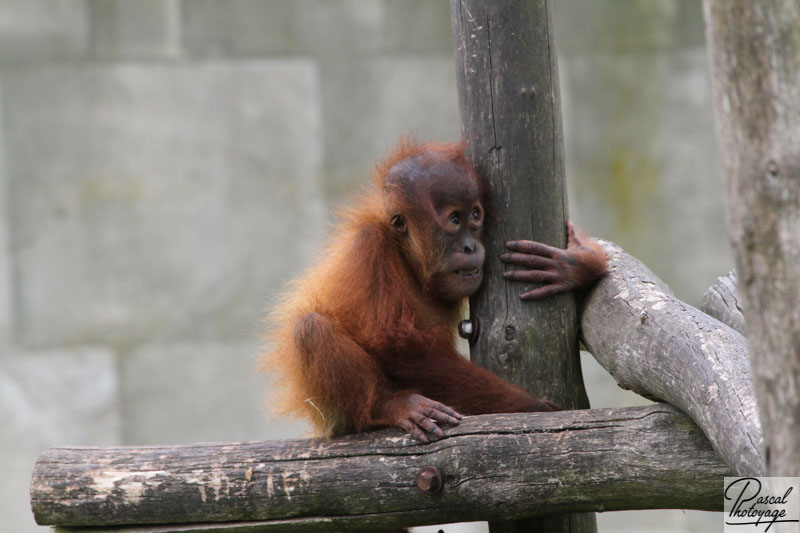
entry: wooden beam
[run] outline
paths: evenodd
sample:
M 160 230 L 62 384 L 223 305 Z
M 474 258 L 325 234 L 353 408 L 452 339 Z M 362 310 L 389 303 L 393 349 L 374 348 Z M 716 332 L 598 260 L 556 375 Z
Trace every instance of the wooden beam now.
M 471 314 L 479 320 L 480 333 L 470 358 L 509 381 L 571 409 L 589 407 L 580 369 L 575 301 L 573 295 L 562 295 L 534 303 L 520 301 L 523 284 L 506 282 L 501 275 L 505 268 L 498 258 L 508 240 L 531 239 L 564 248 L 566 244 L 567 202 L 563 163 L 563 146 L 558 71 L 552 33 L 551 8 L 548 0 L 518 1 L 450 0 L 462 129 L 471 162 L 490 185 L 493 199 L 493 223 L 487 226 L 484 286 L 470 301 Z M 549 518 L 543 523 L 489 525 L 491 531 L 507 533 L 537 529 L 588 533 L 596 531 L 594 516 Z
M 307 440 L 145 447 L 51 447 L 36 462 L 31 487 L 32 509 L 38 524 L 66 526 L 126 526 L 124 531 L 238 531 L 298 531 L 312 527 L 316 531 L 351 531 L 463 521 L 527 517 L 555 513 L 655 508 L 722 509 L 722 478 L 730 473 L 691 419 L 668 405 L 658 404 L 645 407 L 467 417 L 459 427 L 448 428 L 446 438 L 424 446 L 393 429 L 329 440 Z M 435 466 L 444 482 L 440 491 L 422 492 L 416 483 L 420 469 Z
M 728 466 L 740 475 L 764 475 L 763 438 L 758 416 L 750 369 L 747 341 L 743 336 L 726 325 L 674 297 L 667 287 L 647 267 L 612 243 L 603 242 L 610 261 L 610 272 L 587 297 L 582 314 L 582 331 L 584 342 L 601 365 L 613 375 L 621 387 L 672 404 L 687 413 L 697 422 Z

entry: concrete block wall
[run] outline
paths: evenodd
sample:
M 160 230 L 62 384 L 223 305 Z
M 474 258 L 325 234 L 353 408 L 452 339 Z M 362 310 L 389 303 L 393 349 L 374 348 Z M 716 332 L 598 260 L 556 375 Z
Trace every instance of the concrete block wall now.
M 725 228 L 722 173 L 714 132 L 710 85 L 700 1 L 631 2 L 624 0 L 554 2 L 555 36 L 559 52 L 566 153 L 572 211 L 576 221 L 598 235 L 608 235 L 634 255 L 643 259 L 681 298 L 697 306 L 705 289 L 733 263 Z
M 37 531 L 29 512 L 27 485 L 35 457 L 53 444 L 113 445 L 246 440 L 297 436 L 306 430 L 304 424 L 269 420 L 263 402 L 266 379 L 254 373 L 264 310 L 285 282 L 311 263 L 338 204 L 367 176 L 373 163 L 403 135 L 454 141 L 460 134 L 448 0 L 0 0 L 0 471 L 0 530 Z M 699 9 L 692 0 L 632 4 L 610 0 L 561 0 L 554 2 L 557 45 L 560 54 L 567 160 L 573 219 L 596 234 L 618 241 L 670 282 L 680 296 L 697 302 L 704 287 L 730 266 L 722 218 L 720 174 L 710 119 L 710 96 Z M 707 530 L 709 517 L 677 514 L 618 519 L 603 514 L 600 529 L 625 531 L 625 524 L 656 520 L 667 531 Z M 638 397 L 622 396 L 609 378 L 586 358 L 591 393 L 598 406 L 637 403 Z

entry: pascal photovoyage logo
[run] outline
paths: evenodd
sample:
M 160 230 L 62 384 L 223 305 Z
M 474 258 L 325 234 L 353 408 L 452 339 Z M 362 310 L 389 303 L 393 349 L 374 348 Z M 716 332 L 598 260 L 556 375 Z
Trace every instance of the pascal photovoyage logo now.
M 800 478 L 794 477 L 724 477 L 724 533 L 766 532 L 771 533 L 800 533 Z

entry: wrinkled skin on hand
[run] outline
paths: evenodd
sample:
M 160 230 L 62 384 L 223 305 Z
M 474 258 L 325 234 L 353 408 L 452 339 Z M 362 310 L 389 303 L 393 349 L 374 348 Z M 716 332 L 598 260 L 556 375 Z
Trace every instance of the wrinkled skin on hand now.
M 412 393 L 407 396 L 401 405 L 397 407 L 391 424 L 403 429 L 421 443 L 429 443 L 431 434 L 437 440 L 445 437 L 445 433 L 438 424 L 458 425 L 463 416 L 457 412 L 443 404 L 416 393 Z
M 578 236 L 571 222 L 567 222 L 568 244 L 565 251 L 536 241 L 525 240 L 506 242 L 509 252 L 500 255 L 500 260 L 508 264 L 525 268 L 525 270 L 511 270 L 504 272 L 504 278 L 509 280 L 544 284 L 526 292 L 521 295 L 522 300 L 538 300 L 568 291 L 587 287 L 605 275 L 607 268 L 605 252 L 595 241 Z

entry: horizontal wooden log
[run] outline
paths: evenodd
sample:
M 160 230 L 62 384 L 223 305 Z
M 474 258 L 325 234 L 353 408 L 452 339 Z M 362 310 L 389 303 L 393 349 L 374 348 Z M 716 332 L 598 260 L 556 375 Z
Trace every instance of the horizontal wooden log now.
M 585 300 L 582 316 L 582 334 L 584 342 L 599 363 L 612 374 L 620 386 L 648 397 L 668 402 L 690 415 L 703 430 L 714 447 L 729 467 L 740 475 L 764 475 L 763 438 L 752 385 L 747 342 L 743 336 L 728 326 L 676 298 L 649 269 L 614 244 L 603 242 L 610 261 L 610 271 Z
M 700 309 L 707 314 L 726 324 L 741 334 L 746 336 L 745 322 L 737 290 L 737 277 L 734 269 L 726 275 L 719 278 L 703 295 L 701 302 Z
M 393 429 L 328 440 L 303 440 L 148 447 L 56 447 L 46 450 L 36 462 L 31 485 L 32 510 L 39 525 L 88 526 L 238 522 L 199 527 L 238 531 L 299 531 L 313 526 L 314 531 L 373 530 L 384 527 L 521 517 L 568 512 L 655 508 L 722 509 L 722 479 L 729 472 L 692 420 L 669 405 L 659 404 L 644 407 L 466 417 L 459 426 L 448 428 L 446 438 L 424 446 Z M 428 465 L 440 471 L 444 485 L 439 493 L 424 493 L 415 484 L 418 472 Z M 128 529 L 124 531 L 193 531 L 189 529 Z

